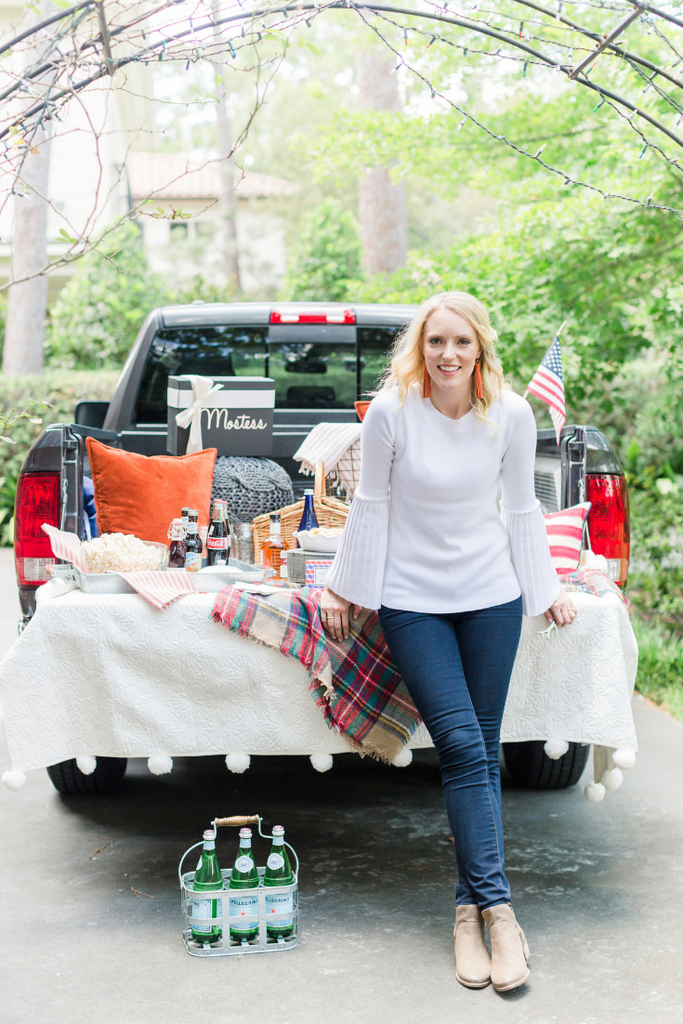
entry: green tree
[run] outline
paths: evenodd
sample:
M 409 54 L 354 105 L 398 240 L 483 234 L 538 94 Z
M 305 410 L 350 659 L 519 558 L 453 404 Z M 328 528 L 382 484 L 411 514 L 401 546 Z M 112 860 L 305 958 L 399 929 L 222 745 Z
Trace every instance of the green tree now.
M 165 300 L 164 284 L 150 270 L 141 234 L 135 225 L 129 223 L 118 229 L 105 239 L 98 251 L 85 257 L 53 307 L 47 338 L 47 358 L 50 365 L 64 368 L 85 369 L 103 368 L 122 363 L 128 354 L 139 328 L 148 312 Z
M 317 301 L 348 301 L 360 275 L 360 239 L 356 220 L 336 199 L 328 198 L 305 217 L 290 269 L 285 293 L 289 300 Z

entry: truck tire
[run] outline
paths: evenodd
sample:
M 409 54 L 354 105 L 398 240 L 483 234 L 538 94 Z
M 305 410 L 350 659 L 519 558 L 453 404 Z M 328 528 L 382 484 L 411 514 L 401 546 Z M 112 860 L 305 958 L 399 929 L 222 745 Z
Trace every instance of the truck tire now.
M 514 783 L 521 788 L 548 790 L 567 788 L 576 784 L 581 776 L 586 765 L 591 746 L 570 742 L 568 751 L 558 759 L 551 759 L 545 754 L 543 740 L 516 743 L 506 743 L 502 744 L 506 767 Z
M 48 775 L 56 789 L 61 793 L 71 795 L 85 795 L 102 794 L 113 790 L 121 783 L 127 767 L 127 758 L 107 757 L 98 757 L 96 769 L 91 775 L 86 775 L 81 772 L 77 765 L 76 759 L 70 759 L 47 768 Z

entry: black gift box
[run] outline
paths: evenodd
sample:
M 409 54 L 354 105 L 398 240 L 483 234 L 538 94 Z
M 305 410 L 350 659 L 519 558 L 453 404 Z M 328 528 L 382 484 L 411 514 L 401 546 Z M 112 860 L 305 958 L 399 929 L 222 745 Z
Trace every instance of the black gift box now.
M 271 377 L 213 377 L 213 384 L 222 384 L 222 389 L 209 396 L 201 410 L 202 448 L 216 448 L 219 456 L 271 456 L 273 449 L 273 413 L 275 401 L 275 382 Z M 194 398 L 190 376 L 169 376 L 167 398 L 168 417 L 167 450 L 173 455 L 185 455 L 191 427 L 180 428 L 176 421 L 177 413 L 192 406 Z

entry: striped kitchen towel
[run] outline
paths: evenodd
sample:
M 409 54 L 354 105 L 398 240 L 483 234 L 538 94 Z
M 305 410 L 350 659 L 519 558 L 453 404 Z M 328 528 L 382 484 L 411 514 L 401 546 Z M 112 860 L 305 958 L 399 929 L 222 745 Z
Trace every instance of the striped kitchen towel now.
M 585 520 L 591 507 L 591 502 L 584 502 L 543 516 L 553 565 L 558 574 L 566 574 L 575 572 L 579 567 L 583 538 Z
M 215 621 L 242 635 L 279 650 L 286 656 L 297 658 L 307 670 L 312 681 L 310 689 L 329 726 L 341 733 L 355 750 L 391 763 L 413 735 L 421 720 L 388 651 L 376 612 L 363 610 L 356 621 L 350 621 L 350 639 L 338 643 L 323 631 L 319 611 L 322 591 L 302 588 L 267 597 L 238 592 L 234 587 L 227 587 L 217 596 L 211 615 Z
M 71 563 L 83 573 L 89 572 L 86 560 L 81 547 L 81 542 L 76 534 L 63 531 L 45 522 L 42 526 L 43 531 L 49 536 L 53 553 L 57 559 Z
M 118 573 L 135 591 L 152 605 L 161 610 L 180 597 L 190 594 L 201 593 L 194 581 L 193 574 L 180 570 L 169 570 L 167 571 L 150 571 L 124 572 Z
M 155 607 L 160 610 L 166 607 L 180 597 L 190 594 L 201 593 L 198 589 L 193 578 L 193 574 L 180 570 L 157 571 L 117 572 L 138 594 Z

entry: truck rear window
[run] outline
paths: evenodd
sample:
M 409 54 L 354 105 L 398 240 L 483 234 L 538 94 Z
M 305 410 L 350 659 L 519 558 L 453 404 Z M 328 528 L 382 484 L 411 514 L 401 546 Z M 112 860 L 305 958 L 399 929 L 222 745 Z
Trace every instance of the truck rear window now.
M 358 327 L 357 336 L 359 352 L 359 398 L 363 399 L 377 388 L 383 374 L 390 362 L 389 351 L 396 337 L 404 329 L 401 327 Z
M 160 329 L 153 340 L 142 377 L 134 414 L 135 424 L 161 424 L 167 422 L 166 397 L 168 376 L 191 373 L 207 376 L 272 376 L 276 385 L 276 408 L 311 409 L 351 409 L 356 400 L 375 388 L 388 362 L 388 350 L 401 327 L 358 327 L 357 343 L 305 341 L 268 342 L 268 327 L 213 326 Z
M 267 327 L 247 327 L 219 326 L 214 327 L 168 328 L 160 330 L 153 340 L 143 374 L 134 414 L 134 421 L 139 424 L 152 423 L 166 423 L 167 376 L 192 373 L 207 376 L 266 376 L 267 350 Z

